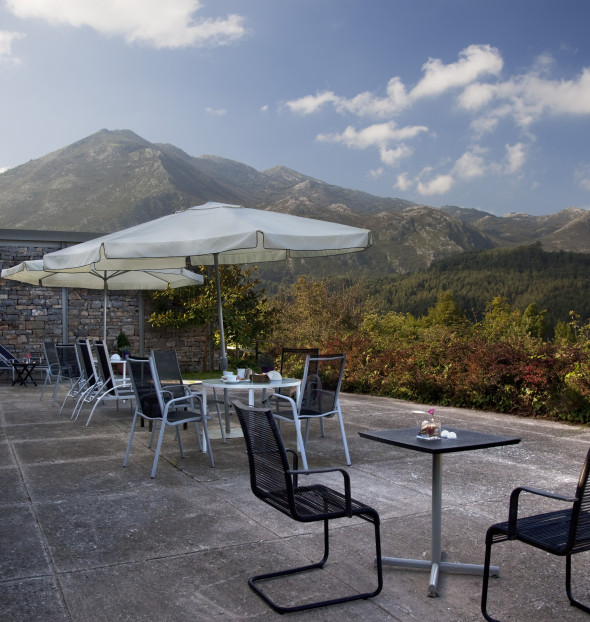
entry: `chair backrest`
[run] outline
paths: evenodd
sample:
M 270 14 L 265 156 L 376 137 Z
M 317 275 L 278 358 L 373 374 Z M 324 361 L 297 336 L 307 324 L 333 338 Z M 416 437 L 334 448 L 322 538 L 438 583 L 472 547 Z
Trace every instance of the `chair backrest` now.
M 52 341 L 43 341 L 43 349 L 45 358 L 50 374 L 55 375 L 59 373 L 60 366 L 58 353 L 56 343 Z
M 18 361 L 18 358 L 11 352 L 4 347 L 5 346 L 0 345 L 0 358 L 4 359 L 7 363 L 11 363 L 14 361 Z
M 588 485 L 588 481 L 590 473 L 590 449 L 589 449 L 583 466 L 579 478 L 576 491 L 576 501 L 573 506 L 569 545 L 572 550 L 590 550 L 590 488 Z
M 325 414 L 337 411 L 339 395 L 345 366 L 345 354 L 334 354 L 314 357 L 307 355 L 297 410 L 301 413 Z
M 60 374 L 63 378 L 74 379 L 80 378 L 82 376 L 82 372 L 80 368 L 75 345 L 73 344 L 61 344 L 56 346 L 60 368 Z
M 320 353 L 320 348 L 283 348 L 281 352 L 280 373 L 284 377 L 302 378 L 304 371 L 307 356 L 317 357 Z
M 152 350 L 151 357 L 155 366 L 156 373 L 159 379 L 161 387 L 165 387 L 173 397 L 180 397 L 185 395 L 185 390 L 179 363 L 177 356 L 176 351 L 172 350 Z
M 85 381 L 87 387 L 93 386 L 97 383 L 96 372 L 92 357 L 91 347 L 88 339 L 78 339 L 75 343 L 79 366 Z
M 246 405 L 234 400 L 233 404 L 241 426 L 246 446 L 249 463 L 251 488 L 254 495 L 284 513 L 295 517 L 295 504 L 293 482 L 292 476 L 288 472 L 290 467 L 285 447 L 271 409 L 261 408 Z
M 114 375 L 107 347 L 101 339 L 94 342 L 95 351 L 97 355 L 98 363 L 97 369 L 102 383 L 102 388 L 107 391 L 111 390 L 115 386 Z
M 134 359 L 128 358 L 127 363 L 135 395 L 136 411 L 146 418 L 153 419 L 162 418 L 163 408 L 160 391 L 160 385 L 157 377 L 154 377 L 153 368 L 149 359 Z

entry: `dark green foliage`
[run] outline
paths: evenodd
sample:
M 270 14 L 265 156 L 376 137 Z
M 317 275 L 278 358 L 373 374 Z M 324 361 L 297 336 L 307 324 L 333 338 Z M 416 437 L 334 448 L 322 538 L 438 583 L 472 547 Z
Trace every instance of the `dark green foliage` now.
M 532 330 L 553 332 L 558 322 L 568 322 L 570 310 L 574 310 L 583 318 L 590 318 L 590 254 L 563 252 L 545 252 L 538 243 L 513 249 L 499 249 L 481 252 L 467 252 L 435 262 L 429 269 L 412 274 L 367 281 L 365 286 L 368 298 L 382 311 L 393 310 L 418 316 L 426 315 L 435 303 L 440 290 L 451 291 L 456 303 L 464 315 L 471 321 L 481 320 L 492 297 L 497 296 L 505 298 L 512 306 L 524 310 L 532 304 L 536 305 L 537 313 L 547 310 L 542 319 L 536 318 L 536 326 Z

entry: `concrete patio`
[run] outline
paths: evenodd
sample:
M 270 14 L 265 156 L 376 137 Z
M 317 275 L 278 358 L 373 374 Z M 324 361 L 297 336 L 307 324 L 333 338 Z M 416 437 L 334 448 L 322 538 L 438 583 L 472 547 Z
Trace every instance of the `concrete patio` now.
M 295 523 L 253 497 L 242 438 L 213 441 L 216 468 L 211 469 L 190 431 L 184 431 L 186 459 L 180 459 L 172 432 L 167 434 L 156 479 L 149 478 L 154 453 L 147 447 L 148 428 L 137 428 L 128 468 L 121 467 L 131 419 L 128 406 L 99 408 L 86 428 L 87 408 L 77 421 L 70 421 L 71 403 L 61 416 L 48 395 L 40 402 L 40 387 L 12 385 L 0 384 L 0 620 L 58 622 L 228 620 L 266 620 L 278 618 L 248 587 L 247 578 L 253 574 L 318 559 L 321 554 L 322 526 Z M 572 495 L 590 440 L 589 428 L 451 408 L 436 408 L 444 425 L 522 437 L 521 444 L 443 456 L 443 551 L 448 561 L 483 562 L 485 531 L 490 524 L 507 518 L 509 492 L 521 483 Z M 430 543 L 431 458 L 427 455 L 368 441 L 357 434 L 363 430 L 413 426 L 427 406 L 390 399 L 347 394 L 341 397 L 352 461 L 350 472 L 353 495 L 378 509 L 382 521 L 383 555 L 428 559 Z M 479 610 L 481 577 L 443 573 L 437 598 L 427 597 L 428 573 L 384 567 L 384 590 L 375 598 L 287 616 L 290 620 L 323 621 L 483 621 Z M 501 566 L 500 578 L 490 580 L 489 611 L 498 619 L 527 622 L 589 620 L 587 615 L 569 605 L 564 588 L 564 560 L 515 542 L 496 545 L 493 562 Z M 336 591 L 370 587 L 374 579 L 372 529 L 361 520 L 332 521 L 333 547 L 327 568 L 297 580 L 282 592 L 286 600 L 294 593 L 306 598 L 319 590 L 320 577 Z M 335 420 L 329 420 L 323 440 L 314 428 L 308 452 L 310 467 L 344 466 L 344 456 Z M 574 591 L 581 601 L 590 602 L 590 553 L 574 557 Z M 292 426 L 282 426 L 287 442 L 293 442 Z M 339 479 L 329 475 L 329 484 L 336 485 Z M 215 420 L 209 426 L 219 436 Z

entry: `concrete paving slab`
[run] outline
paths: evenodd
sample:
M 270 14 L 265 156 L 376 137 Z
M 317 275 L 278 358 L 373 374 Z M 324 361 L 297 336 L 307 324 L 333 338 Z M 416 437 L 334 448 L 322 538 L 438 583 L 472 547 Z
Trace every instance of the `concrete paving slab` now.
M 87 428 L 88 405 L 77 420 L 71 420 L 72 400 L 61 415 L 48 394 L 39 402 L 40 387 L 15 387 L 0 385 L 0 615 L 1 621 L 87 622 L 102 621 L 269 620 L 278 618 L 248 587 L 247 578 L 253 574 L 310 561 L 322 554 L 322 525 L 297 523 L 270 509 L 251 494 L 243 439 L 213 440 L 216 468 L 210 469 L 207 456 L 199 450 L 192 430 L 182 431 L 186 457 L 181 460 L 172 431 L 166 435 L 156 479 L 149 479 L 154 452 L 148 446 L 149 430 L 137 428 L 128 467 L 121 467 L 131 420 L 128 408 L 100 407 Z M 522 437 L 520 445 L 443 456 L 443 547 L 446 560 L 483 563 L 485 530 L 491 523 L 506 519 L 509 493 L 516 485 L 527 484 L 571 494 L 590 441 L 589 428 L 461 409 L 436 408 L 443 425 Z M 382 522 L 383 555 L 428 559 L 430 554 L 431 456 L 368 441 L 357 434 L 363 430 L 415 426 L 418 410 L 426 411 L 430 405 L 348 394 L 341 397 L 352 463 L 350 472 L 353 495 L 378 509 Z M 373 599 L 287 616 L 294 621 L 479 621 L 481 577 L 442 573 L 438 598 L 427 598 L 427 572 L 385 568 L 383 593 Z M 564 561 L 514 542 L 494 546 L 494 563 L 501 564 L 501 577 L 490 582 L 490 611 L 501 620 L 575 622 L 589 617 L 569 605 L 564 590 Z M 372 530 L 365 522 L 356 519 L 333 522 L 333 556 L 324 570 L 271 587 L 285 598 L 323 592 L 325 580 L 337 591 L 372 582 L 374 575 Z M 346 466 L 337 422 L 329 420 L 325 439 L 313 428 L 308 453 L 310 468 Z M 590 553 L 574 557 L 574 588 L 581 599 L 590 602 Z M 285 442 L 294 446 L 293 426 L 283 425 Z M 339 475 L 329 475 L 327 481 L 337 487 Z M 534 508 L 531 500 L 523 498 L 523 508 Z

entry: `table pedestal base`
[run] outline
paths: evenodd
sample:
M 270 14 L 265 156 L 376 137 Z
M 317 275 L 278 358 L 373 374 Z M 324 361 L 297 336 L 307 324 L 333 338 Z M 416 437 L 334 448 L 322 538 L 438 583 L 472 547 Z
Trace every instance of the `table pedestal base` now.
M 440 572 L 452 572 L 464 574 L 483 576 L 483 565 L 447 562 L 442 561 L 437 563 L 433 563 L 428 560 L 423 560 L 387 557 L 382 557 L 382 564 L 396 567 L 423 570 L 430 570 L 430 580 L 428 590 L 428 596 L 433 598 L 438 596 L 437 590 L 439 575 Z M 499 577 L 499 566 L 490 566 L 490 576 Z

